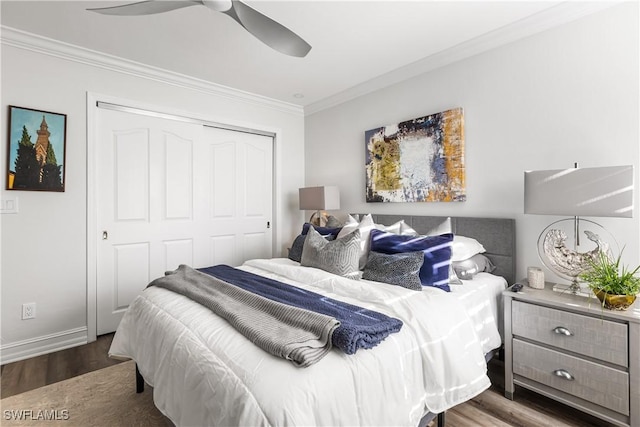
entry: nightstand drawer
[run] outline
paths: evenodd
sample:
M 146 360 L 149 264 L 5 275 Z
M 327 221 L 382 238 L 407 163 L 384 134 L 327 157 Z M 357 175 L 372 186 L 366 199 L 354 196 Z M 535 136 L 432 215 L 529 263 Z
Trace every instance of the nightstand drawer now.
M 513 335 L 527 338 L 535 341 L 622 366 L 628 367 L 628 334 L 627 325 L 595 317 L 586 316 L 546 307 L 513 300 L 512 311 L 512 331 Z
M 513 373 L 562 391 L 625 415 L 629 415 L 629 373 L 561 353 L 550 349 L 526 342 L 513 339 Z

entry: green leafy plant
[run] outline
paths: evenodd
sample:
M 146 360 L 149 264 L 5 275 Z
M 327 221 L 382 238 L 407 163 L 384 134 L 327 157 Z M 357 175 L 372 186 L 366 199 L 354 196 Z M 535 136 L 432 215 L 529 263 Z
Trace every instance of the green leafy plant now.
M 625 265 L 621 265 L 621 260 L 622 252 L 614 259 L 604 252 L 599 252 L 597 256 L 589 261 L 590 268 L 580 275 L 580 279 L 588 283 L 589 287 L 595 292 L 600 291 L 606 294 L 613 295 L 623 295 L 634 296 L 640 292 L 640 278 L 635 275 L 640 269 L 640 265 L 633 270 L 628 269 Z

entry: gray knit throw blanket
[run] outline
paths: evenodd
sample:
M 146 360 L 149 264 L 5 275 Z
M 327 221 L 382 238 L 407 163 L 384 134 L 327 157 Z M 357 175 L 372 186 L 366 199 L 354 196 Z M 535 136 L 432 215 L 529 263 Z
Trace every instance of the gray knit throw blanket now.
M 166 272 L 164 276 L 153 281 L 148 285 L 164 288 L 188 297 L 206 307 L 225 319 L 247 338 L 261 348 L 271 354 L 289 360 L 299 367 L 307 367 L 317 362 L 328 353 L 332 346 L 332 334 L 340 324 L 338 320 L 330 316 L 291 306 L 265 298 L 193 269 L 181 264 L 177 270 Z

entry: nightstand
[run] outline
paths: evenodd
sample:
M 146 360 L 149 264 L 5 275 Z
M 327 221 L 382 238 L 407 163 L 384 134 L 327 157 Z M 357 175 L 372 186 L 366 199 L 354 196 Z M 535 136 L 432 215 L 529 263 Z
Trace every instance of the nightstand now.
M 545 288 L 539 290 L 528 287 L 525 280 L 522 292 L 504 291 L 505 385 L 505 397 L 514 400 L 515 385 L 529 389 L 617 425 L 640 427 L 640 304 L 639 299 L 626 311 L 615 311 L 603 309 L 597 299 L 578 296 L 552 291 L 553 283 L 546 283 Z

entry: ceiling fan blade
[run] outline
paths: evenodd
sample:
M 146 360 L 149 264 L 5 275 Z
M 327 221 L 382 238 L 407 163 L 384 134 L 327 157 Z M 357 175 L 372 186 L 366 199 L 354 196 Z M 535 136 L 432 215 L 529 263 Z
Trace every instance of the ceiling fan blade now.
M 204 3 L 200 0 L 172 1 L 157 1 L 149 0 L 117 6 L 100 8 L 91 8 L 87 10 L 107 15 L 130 16 L 156 14 L 170 11 L 181 8 L 197 5 L 201 5 Z
M 231 9 L 223 12 L 235 20 L 254 36 L 270 47 L 280 52 L 291 56 L 302 57 L 306 56 L 311 49 L 310 45 L 300 37 L 293 32 L 282 25 L 238 0 L 233 0 Z

